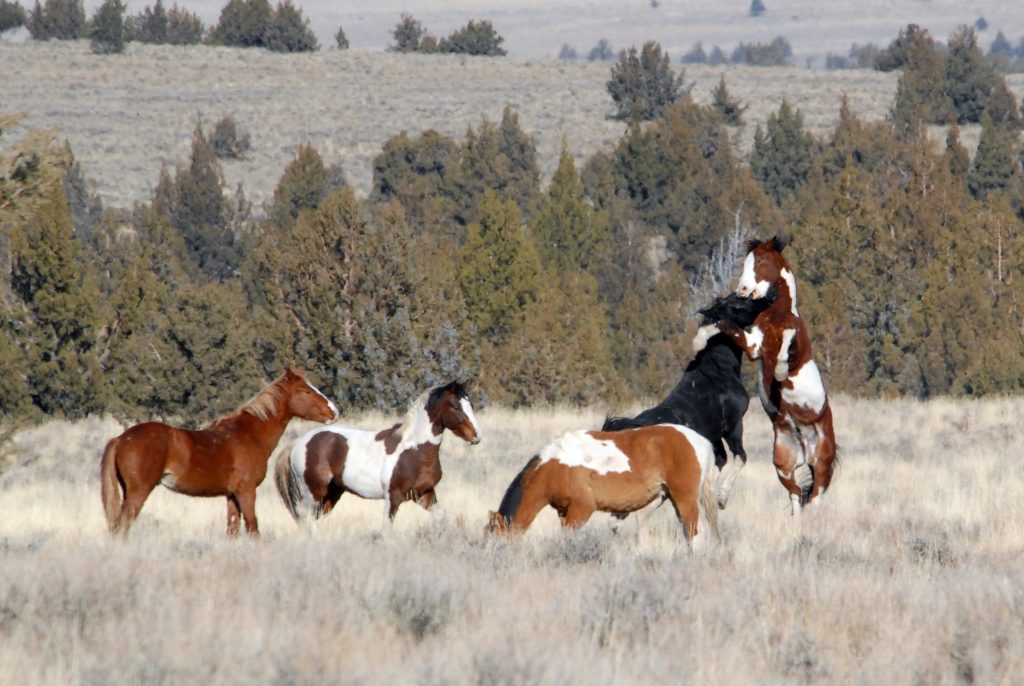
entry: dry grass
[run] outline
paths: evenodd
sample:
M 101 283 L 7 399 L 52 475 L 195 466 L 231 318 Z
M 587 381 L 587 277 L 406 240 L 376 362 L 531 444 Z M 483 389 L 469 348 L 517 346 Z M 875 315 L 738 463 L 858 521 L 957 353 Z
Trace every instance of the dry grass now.
M 630 521 L 616 537 L 601 514 L 577 534 L 562 534 L 551 512 L 520 540 L 494 541 L 481 534 L 487 509 L 495 507 L 512 475 L 547 438 L 567 428 L 594 425 L 601 411 L 483 411 L 484 441 L 475 448 L 448 438 L 443 449 L 446 475 L 438 493 L 447 515 L 438 519 L 406 503 L 390 535 L 378 537 L 382 504 L 349 497 L 321 526 L 300 530 L 289 518 L 268 480 L 260 490 L 258 510 L 264 535 L 259 541 L 224 538 L 224 503 L 155 492 L 127 543 L 109 539 L 101 516 L 96 465 L 103 442 L 120 429 L 111 419 L 54 424 L 17 434 L 7 446 L 15 464 L 0 475 L 0 684 L 129 683 L 686 683 L 1014 683 L 1024 669 L 1024 484 L 1022 399 L 963 402 L 864 401 L 839 398 L 835 414 L 844 465 L 825 504 L 795 523 L 768 461 L 770 435 L 759 408 L 752 408 L 746 439 L 752 458 L 722 519 L 724 541 L 698 556 L 688 555 L 673 517 L 663 509 L 642 529 Z M 384 425 L 382 417 L 364 417 L 359 424 Z
M 412 55 L 356 50 L 297 55 L 200 46 L 184 48 L 130 44 L 124 56 L 92 56 L 86 41 L 0 44 L 0 64 L 3 70 L 3 110 L 28 112 L 22 127 L 52 128 L 69 141 L 86 174 L 107 204 L 122 206 L 149 199 L 163 163 L 172 168 L 187 158 L 197 115 L 201 115 L 207 128 L 229 113 L 252 138 L 252 148 L 244 160 L 223 162 L 229 191 L 241 184 L 259 212 L 301 142 L 315 145 L 328 164 L 341 163 L 350 181 L 366 193 L 370 188 L 373 158 L 391 135 L 434 128 L 459 140 L 485 116 L 497 122 L 506 103 L 518 110 L 522 127 L 536 139 L 545 178 L 554 170 L 563 139 L 581 159 L 612 147 L 624 131 L 623 123 L 607 119 L 614 109 L 605 89 L 609 65 Z M 826 72 L 801 69 L 697 66 L 685 69 L 696 99 L 707 103 L 720 75 L 725 75 L 730 90 L 749 106 L 746 127 L 735 134 L 738 150 L 749 150 L 755 125 L 764 123 L 785 97 L 802 110 L 809 130 L 823 136 L 834 126 L 842 94 L 847 93 L 856 112 L 867 120 L 883 119 L 893 99 L 897 75 L 866 71 Z M 977 143 L 977 127 L 964 127 L 965 143 Z M 1024 76 L 1013 76 L 1009 85 L 1024 96 Z M 944 132 L 935 131 L 935 140 L 944 141 Z

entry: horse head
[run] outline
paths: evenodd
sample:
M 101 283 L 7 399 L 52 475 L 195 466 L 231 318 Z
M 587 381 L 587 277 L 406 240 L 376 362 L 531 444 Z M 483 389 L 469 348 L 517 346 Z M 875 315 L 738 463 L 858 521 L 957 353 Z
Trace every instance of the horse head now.
M 702 318 L 700 327 L 693 341 L 694 352 L 698 353 L 706 347 L 709 340 L 720 333 L 716 323 L 720 321 L 729 321 L 741 328 L 746 328 L 752 326 L 759 315 L 773 304 L 778 297 L 778 292 L 774 286 L 769 286 L 763 298 L 745 298 L 733 293 L 718 298 L 709 306 L 698 311 Z
M 790 296 L 795 299 L 795 283 L 791 269 L 781 251 L 791 242 L 785 237 L 776 236 L 764 241 L 753 239 L 747 242 L 747 253 L 744 261 L 743 268 L 735 294 L 742 298 L 762 299 L 766 296 L 770 287 L 774 287 L 778 290 L 788 287 Z
M 475 445 L 480 442 L 481 434 L 471 403 L 463 383 L 454 381 L 446 385 L 433 389 L 429 396 L 427 406 L 427 413 L 433 423 L 451 432 L 468 443 Z
M 339 417 L 338 408 L 323 393 L 309 382 L 301 371 L 288 368 L 282 378 L 282 382 L 287 398 L 287 410 L 291 416 L 318 422 L 325 423 L 336 421 Z

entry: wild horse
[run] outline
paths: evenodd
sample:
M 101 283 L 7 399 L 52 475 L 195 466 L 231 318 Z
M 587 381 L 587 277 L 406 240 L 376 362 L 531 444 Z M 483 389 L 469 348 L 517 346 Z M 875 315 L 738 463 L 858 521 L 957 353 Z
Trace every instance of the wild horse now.
M 107 443 L 101 463 L 101 494 L 110 531 L 126 534 L 152 490 L 159 484 L 181 494 L 205 497 L 224 496 L 227 500 L 227 530 L 229 535 L 238 535 L 240 514 L 244 517 L 247 533 L 259 535 L 255 507 L 256 489 L 266 475 L 268 459 L 290 420 L 295 417 L 324 423 L 338 418 L 337 408 L 299 372 L 289 369 L 232 414 L 216 419 L 203 430 L 187 430 L 152 421 L 135 425 Z
M 665 423 L 680 424 L 691 428 L 711 442 L 720 474 L 717 488 L 718 506 L 724 509 L 736 477 L 748 459 L 742 441 L 744 415 L 749 407 L 749 395 L 740 375 L 742 351 L 729 336 L 720 334 L 716 325 L 721 320 L 727 320 L 741 327 L 749 326 L 774 301 L 774 294 L 755 300 L 742 298 L 732 294 L 717 299 L 708 307 L 701 310 L 701 325 L 692 343 L 696 356 L 687 366 L 680 381 L 667 397 L 657 405 L 632 418 L 610 417 L 603 423 L 602 432 Z M 729 460 L 724 444 L 728 445 L 733 457 Z
M 641 509 L 663 494 L 672 502 L 689 546 L 699 547 L 699 515 L 702 510 L 713 533 L 718 536 L 717 510 L 714 503 L 714 480 L 710 474 L 714 461 L 713 449 L 709 441 L 688 427 L 663 424 L 611 432 L 571 431 L 549 442 L 534 456 L 510 483 L 497 512 L 490 512 L 487 530 L 494 533 L 521 532 L 526 530 L 543 507 L 549 505 L 557 511 L 564 527 L 581 527 L 595 511 L 623 514 Z
M 384 524 L 391 522 L 402 502 L 413 499 L 428 511 L 436 502 L 435 487 L 442 475 L 439 455 L 444 431 L 448 430 L 473 445 L 480 442 L 480 433 L 470 400 L 463 385 L 453 382 L 422 393 L 412 404 L 404 420 L 384 430 L 372 431 L 337 425 L 318 428 L 299 438 L 290 451 L 282 451 L 275 467 L 275 484 L 288 509 L 297 521 L 320 518 L 329 514 L 344 493 L 349 492 L 366 499 L 385 499 Z
M 830 485 L 837 462 L 837 450 L 829 401 L 814 359 L 808 330 L 798 312 L 795 277 L 782 252 L 789 240 L 776 236 L 766 241 L 752 240 L 748 242 L 743 269 L 736 292 L 738 296 L 755 300 L 762 299 L 772 290 L 777 296 L 771 306 L 761 313 L 748 331 L 729 321 L 719 321 L 718 328 L 746 351 L 748 357 L 760 363 L 760 400 L 774 427 L 773 461 L 780 481 L 790 494 L 792 512 L 796 516 L 804 506 L 822 495 Z

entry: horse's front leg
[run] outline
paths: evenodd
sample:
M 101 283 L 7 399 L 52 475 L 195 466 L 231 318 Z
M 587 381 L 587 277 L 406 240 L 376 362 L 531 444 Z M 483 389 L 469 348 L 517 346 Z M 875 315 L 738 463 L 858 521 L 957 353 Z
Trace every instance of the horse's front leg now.
M 246 531 L 250 536 L 259 537 L 258 524 L 255 509 L 255 502 L 256 498 L 255 485 L 250 489 L 246 489 L 237 494 L 238 502 L 241 508 L 242 515 L 245 521 Z

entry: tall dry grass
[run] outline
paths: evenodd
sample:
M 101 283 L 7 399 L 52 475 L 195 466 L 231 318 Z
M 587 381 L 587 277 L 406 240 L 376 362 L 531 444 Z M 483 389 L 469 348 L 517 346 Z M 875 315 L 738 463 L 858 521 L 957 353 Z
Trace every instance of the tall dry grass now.
M 491 540 L 481 533 L 487 509 L 495 507 L 512 475 L 546 439 L 566 429 L 597 424 L 601 411 L 481 411 L 485 440 L 473 448 L 448 436 L 442 449 L 445 474 L 438 493 L 447 514 L 436 518 L 406 503 L 389 535 L 379 536 L 382 504 L 347 496 L 322 525 L 302 530 L 291 521 L 268 480 L 257 497 L 263 538 L 226 540 L 224 501 L 192 499 L 163 490 L 153 493 L 127 543 L 108 538 L 99 503 L 97 464 L 103 442 L 121 428 L 108 419 L 52 424 L 16 434 L 6 448 L 14 464 L 0 475 L 0 684 L 240 683 L 845 683 L 1010 684 L 1024 672 L 1024 433 L 1020 426 L 1024 399 L 968 401 L 867 401 L 838 398 L 835 409 L 843 466 L 825 502 L 795 523 L 769 462 L 770 434 L 760 408 L 752 408 L 745 441 L 752 458 L 722 516 L 723 540 L 700 555 L 688 555 L 676 521 L 664 507 L 643 528 L 631 520 L 614 536 L 602 514 L 577 533 L 563 534 L 550 511 L 520 540 Z M 363 417 L 359 424 L 384 426 L 385 417 Z

